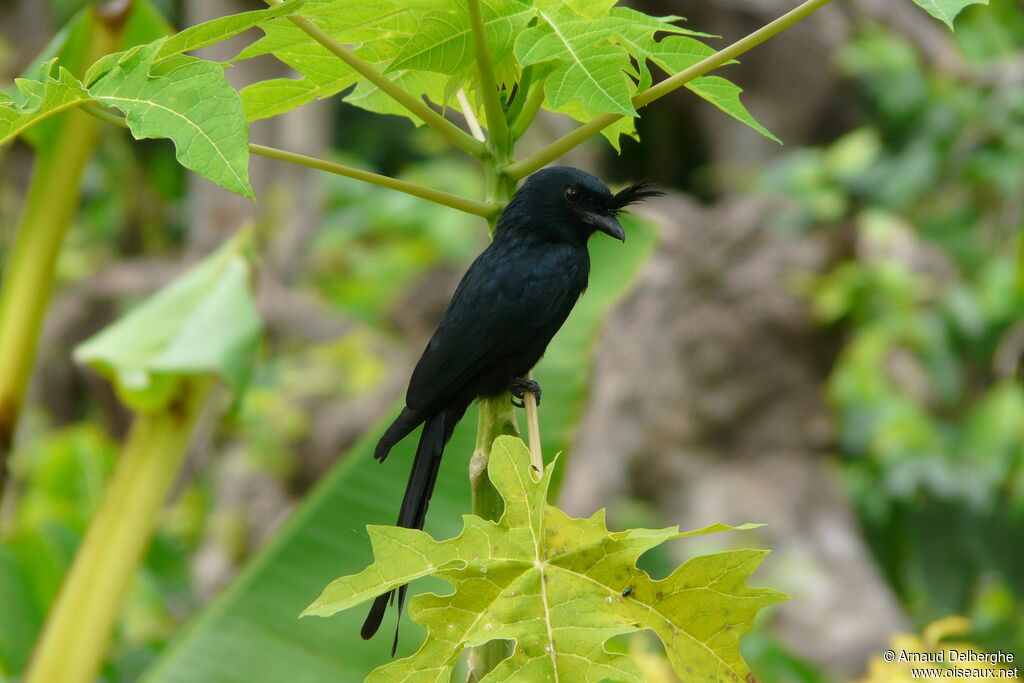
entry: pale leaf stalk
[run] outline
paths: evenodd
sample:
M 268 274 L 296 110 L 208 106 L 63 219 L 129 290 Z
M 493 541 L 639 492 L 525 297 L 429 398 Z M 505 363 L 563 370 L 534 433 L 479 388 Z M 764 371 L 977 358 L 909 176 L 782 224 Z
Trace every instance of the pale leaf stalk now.
M 481 142 L 485 142 L 486 138 L 482 129 L 469 101 L 464 89 L 460 88 L 456 93 L 456 97 L 460 107 L 461 112 L 465 118 L 473 136 Z
M 544 467 L 539 422 L 538 405 L 535 395 L 531 392 L 524 392 L 523 396 L 527 425 L 528 443 L 531 459 L 531 469 L 536 479 L 540 480 L 544 471 Z M 533 378 L 531 372 L 528 378 Z
M 421 100 L 411 94 L 379 71 L 371 64 L 363 60 L 307 18 L 293 15 L 288 17 L 295 25 L 404 108 L 416 116 L 458 148 L 479 158 L 483 158 L 487 153 L 487 147 L 478 140 L 442 116 Z M 272 6 L 281 4 L 284 0 L 264 0 L 265 4 Z
M 96 679 L 105 656 L 127 592 L 149 545 L 167 494 L 178 475 L 198 416 L 212 386 L 211 379 L 185 381 L 177 399 L 162 412 L 136 415 L 114 471 L 49 615 L 23 683 L 90 683 Z
M 633 106 L 638 109 L 734 59 L 805 18 L 833 0 L 807 0 L 786 14 L 745 37 L 688 68 L 639 93 L 632 98 Z M 515 180 L 523 178 L 558 158 L 622 118 L 623 114 L 602 114 L 523 159 L 507 166 L 503 170 L 506 175 Z

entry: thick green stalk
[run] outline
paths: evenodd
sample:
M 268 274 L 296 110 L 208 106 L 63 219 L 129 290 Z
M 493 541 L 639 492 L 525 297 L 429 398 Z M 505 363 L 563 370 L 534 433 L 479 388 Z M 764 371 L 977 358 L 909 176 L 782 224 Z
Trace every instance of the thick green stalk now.
M 472 510 L 474 514 L 496 522 L 503 512 L 502 500 L 487 475 L 487 467 L 493 442 L 498 436 L 506 435 L 519 436 L 519 431 L 512 408 L 512 404 L 505 395 L 494 399 L 479 399 L 478 404 L 478 430 L 475 448 L 470 464 L 470 476 L 472 487 Z
M 503 512 L 503 501 L 488 477 L 487 468 L 494 440 L 503 435 L 519 436 L 519 431 L 508 395 L 504 395 L 493 399 L 478 399 L 478 428 L 476 444 L 469 468 L 472 493 L 472 513 L 486 519 L 497 521 Z M 510 649 L 506 641 L 493 641 L 472 649 L 469 658 L 469 683 L 475 683 L 480 680 L 499 663 L 510 655 Z
M 147 549 L 169 489 L 177 477 L 192 434 L 196 419 L 210 391 L 211 380 L 185 381 L 178 397 L 163 413 L 137 414 L 99 508 L 94 515 L 36 646 L 24 683 L 90 683 L 96 679 L 120 612 L 122 602 Z
M 700 62 L 639 93 L 632 98 L 632 105 L 638 109 L 739 56 L 800 21 L 833 0 L 806 0 L 805 2 L 781 17 Z M 504 172 L 511 178 L 518 180 L 541 168 L 597 134 L 602 130 L 622 118 L 623 114 L 604 114 L 582 125 L 529 156 L 504 168 Z
M 52 289 L 56 262 L 64 238 L 78 204 L 82 172 L 94 149 L 99 122 L 81 111 L 71 110 L 58 116 L 52 138 L 42 145 L 37 155 L 27 196 L 17 228 L 15 242 L 6 265 L 0 293 L 0 497 L 6 481 L 6 463 L 34 362 L 38 338 Z M 92 9 L 92 32 L 89 49 L 82 70 L 96 59 L 115 50 L 120 42 L 121 22 L 120 17 L 98 18 Z

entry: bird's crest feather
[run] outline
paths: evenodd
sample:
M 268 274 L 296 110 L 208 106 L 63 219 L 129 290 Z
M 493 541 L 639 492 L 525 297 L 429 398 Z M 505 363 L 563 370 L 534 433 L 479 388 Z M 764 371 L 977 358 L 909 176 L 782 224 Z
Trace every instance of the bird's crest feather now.
M 643 181 L 627 187 L 605 200 L 605 205 L 608 211 L 616 214 L 624 210 L 627 206 L 638 203 L 648 198 L 664 195 L 664 191 L 654 189 L 654 184 L 649 181 Z

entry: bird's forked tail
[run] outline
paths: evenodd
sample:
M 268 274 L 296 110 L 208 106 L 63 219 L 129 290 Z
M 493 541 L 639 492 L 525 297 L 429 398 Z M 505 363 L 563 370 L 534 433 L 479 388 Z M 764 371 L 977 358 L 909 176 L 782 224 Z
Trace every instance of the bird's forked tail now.
M 397 526 L 422 530 L 430 498 L 435 485 L 444 448 L 454 426 L 462 414 L 452 415 L 450 411 L 443 411 L 425 421 L 397 521 Z M 407 589 L 407 584 L 378 596 L 375 600 L 361 630 L 362 639 L 369 639 L 376 633 L 380 626 L 389 601 L 393 601 L 396 590 L 398 594 L 399 619 L 402 610 Z M 398 629 L 397 625 L 392 650 L 392 657 L 397 649 Z

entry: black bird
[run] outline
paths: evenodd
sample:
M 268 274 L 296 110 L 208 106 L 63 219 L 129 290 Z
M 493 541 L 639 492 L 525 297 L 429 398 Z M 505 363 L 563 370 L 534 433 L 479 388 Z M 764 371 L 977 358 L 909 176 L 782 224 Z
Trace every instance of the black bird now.
M 382 463 L 394 445 L 422 423 L 423 428 L 396 525 L 421 530 L 445 445 L 467 408 L 477 397 L 494 397 L 510 391 L 519 401 L 527 390 L 540 399 L 539 384 L 525 379 L 587 286 L 590 264 L 587 241 L 598 230 L 624 242 L 625 232 L 616 217 L 626 206 L 662 193 L 641 182 L 613 195 L 605 184 L 591 174 L 569 167 L 550 167 L 529 175 L 499 217 L 492 242 L 475 260 L 462 279 L 443 318 L 414 369 L 406 395 L 406 406 L 379 440 L 373 456 Z M 376 634 L 394 590 L 377 597 L 360 632 L 365 640 Z M 400 615 L 407 586 L 397 588 Z M 392 653 L 397 647 L 397 628 Z

